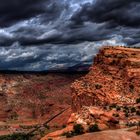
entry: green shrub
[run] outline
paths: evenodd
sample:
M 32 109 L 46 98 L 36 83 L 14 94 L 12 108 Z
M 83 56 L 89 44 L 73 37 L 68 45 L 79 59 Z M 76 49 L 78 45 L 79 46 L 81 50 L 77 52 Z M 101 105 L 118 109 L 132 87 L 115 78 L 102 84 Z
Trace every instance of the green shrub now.
M 138 125 L 140 128 L 140 122 L 139 120 Z
M 119 117 L 119 114 L 113 114 L 114 117 Z
M 140 135 L 140 131 L 138 131 L 135 133 L 139 136 Z
M 97 124 L 92 124 L 94 125 L 90 125 L 88 131 L 91 132 L 96 132 L 100 131 L 100 130 Z
M 64 136 L 66 136 L 68 138 L 75 136 L 74 135 L 72 131 L 70 132 L 65 132 L 61 135 Z
M 48 129 L 50 129 L 50 126 L 47 124 L 45 124 L 44 127 Z
M 8 135 L 0 136 L 0 140 L 30 140 L 31 139 L 31 135 L 29 135 L 22 133 L 16 133 L 14 134 Z
M 116 61 L 114 60 L 110 62 L 109 65 L 113 65 L 116 64 Z
M 135 114 L 140 116 L 140 111 L 138 109 L 136 112 L 137 113 Z
M 110 108 L 116 108 L 118 106 L 116 104 L 112 104 L 111 106 L 110 104 Z
M 54 140 L 52 138 L 48 138 L 48 140 Z
M 136 101 L 137 104 L 140 103 L 140 98 L 137 98 Z
M 79 135 L 84 133 L 84 129 L 82 125 L 80 124 L 76 124 L 73 126 L 73 130 L 76 135 Z
M 119 120 L 117 120 L 112 118 L 106 122 L 110 123 L 108 124 L 114 124 L 115 125 L 119 124 Z
M 116 57 L 119 58 L 124 58 L 127 57 L 123 54 L 117 54 Z
M 107 110 L 107 106 L 102 107 L 106 110 Z
M 57 128 L 59 127 L 58 124 L 53 124 L 55 125 L 52 127 Z
M 126 125 L 126 126 L 131 127 L 136 126 L 136 123 L 130 122 L 129 121 Z
M 73 127 L 73 131 L 68 132 L 64 132 L 62 135 L 62 136 L 66 136 L 68 138 L 78 135 L 80 135 L 84 133 L 84 129 L 82 125 L 80 124 L 75 124 Z
M 97 89 L 101 89 L 102 87 L 103 86 L 99 84 L 95 84 L 95 88 Z
M 63 123 L 62 128 L 66 128 L 66 125 L 64 124 Z
M 134 90 L 134 85 L 130 84 L 132 85 L 129 85 L 130 91 L 131 92 L 135 91 Z
M 136 110 L 133 106 L 131 109 L 131 113 L 137 112 L 136 111 Z
M 120 111 L 121 109 L 118 105 L 116 108 L 116 111 Z
M 125 114 L 125 117 L 129 117 L 129 115 L 127 111 Z
M 128 110 L 130 109 L 126 106 L 122 107 L 126 110 Z
M 13 120 L 17 120 L 18 118 L 18 114 L 16 112 L 12 112 L 10 116 L 10 119 Z

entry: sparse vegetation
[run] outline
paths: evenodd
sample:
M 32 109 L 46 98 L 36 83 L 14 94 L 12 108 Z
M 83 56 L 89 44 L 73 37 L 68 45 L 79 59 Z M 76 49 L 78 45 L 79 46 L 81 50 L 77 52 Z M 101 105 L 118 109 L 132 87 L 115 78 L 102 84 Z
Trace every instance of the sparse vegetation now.
M 113 60 L 109 63 L 109 65 L 113 65 L 117 63 L 115 62 L 117 61 Z
M 94 125 L 90 125 L 88 131 L 91 132 L 96 132 L 100 131 L 100 130 L 97 124 L 92 124 Z
M 97 89 L 101 89 L 102 87 L 102 85 L 100 84 L 95 84 L 95 88 Z
M 119 120 L 113 119 L 111 119 L 107 122 L 110 124 L 116 125 L 119 124 Z
M 140 98 L 137 98 L 136 101 L 137 104 L 140 103 Z
M 117 113 L 112 115 L 115 117 L 119 117 L 119 114 Z
M 121 107 L 117 106 L 116 109 L 116 111 L 120 111 L 121 109 Z
M 66 125 L 64 124 L 63 123 L 62 128 L 66 128 Z
M 131 113 L 132 113 L 136 112 L 136 108 L 134 107 L 131 108 Z
M 69 131 L 71 132 L 65 132 L 61 135 L 64 136 L 66 136 L 68 138 L 75 136 L 74 135 L 73 131 Z
M 29 129 L 36 128 L 38 126 L 36 125 L 20 125 L 20 128 L 25 129 Z
M 131 127 L 136 126 L 138 124 L 135 122 L 128 122 L 126 125 L 126 126 Z
M 129 117 L 129 115 L 127 111 L 125 114 L 125 117 Z
M 18 114 L 23 116 L 19 116 L 19 121 L 11 121 L 9 124 L 13 123 L 17 123 L 22 124 L 22 120 L 20 123 L 20 118 L 23 118 L 23 125 L 27 125 L 24 121 L 24 117 L 26 121 L 26 115 L 31 121 L 27 119 L 27 124 L 32 125 L 37 124 L 37 127 L 33 133 L 37 134 L 39 136 L 43 136 L 47 134 L 52 132 L 57 131 L 55 134 L 60 134 L 59 132 L 64 132 L 65 128 L 64 130 L 58 132 L 57 130 L 61 129 L 66 127 L 65 122 L 65 117 L 69 117 L 73 107 L 75 114 L 71 119 L 74 123 L 74 117 L 78 120 L 82 119 L 83 123 L 87 123 L 87 129 L 84 130 L 85 124 L 84 127 L 80 124 L 75 124 L 72 131 L 66 132 L 62 134 L 68 138 L 75 136 L 83 134 L 85 132 L 95 132 L 100 131 L 100 128 L 105 129 L 113 129 L 124 128 L 124 124 L 130 127 L 134 125 L 138 127 L 138 123 L 140 112 L 140 98 L 140 94 L 136 100 L 137 93 L 135 93 L 139 91 L 138 81 L 132 76 L 134 78 L 130 78 L 132 74 L 136 71 L 132 69 L 129 72 L 129 66 L 130 62 L 126 59 L 125 61 L 118 59 L 127 56 L 129 58 L 130 54 L 125 55 L 112 52 L 110 58 L 105 58 L 105 62 L 103 54 L 96 59 L 95 62 L 95 66 L 91 72 L 84 78 L 79 78 L 72 86 L 70 89 L 71 82 L 75 81 L 75 78 L 68 81 L 63 78 L 55 78 L 55 74 L 52 74 L 51 79 L 44 77 L 38 84 L 38 80 L 40 81 L 40 76 L 36 79 L 30 78 L 26 81 L 28 82 L 24 81 L 25 85 L 23 87 L 17 88 L 17 92 L 21 90 L 22 96 L 14 94 L 15 96 L 13 105 L 16 105 L 17 107 L 6 108 L 8 116 L 13 120 L 18 119 L 18 115 L 11 112 L 21 106 L 21 110 Z M 49 123 L 47 122 L 45 126 L 42 122 L 47 121 L 42 119 L 48 118 L 52 118 L 58 112 L 64 108 L 68 108 L 68 110 L 63 114 Z M 27 136 L 22 134 L 17 135 L 16 137 L 11 135 L 0 140 L 29 140 Z M 9 130 L 19 132 L 25 129 L 33 129 L 25 126 L 21 127 L 12 127 L 9 125 Z M 128 70 L 128 75 L 121 76 Z M 139 128 L 136 133 L 140 134 Z M 47 124 L 51 124 L 51 130 L 50 128 Z M 109 66 L 110 61 L 113 66 Z M 61 121 L 59 123 L 59 117 L 61 117 Z M 53 124 L 54 121 L 59 124 Z M 73 103 L 72 108 L 69 106 Z M 104 65 L 96 65 L 99 63 Z M 52 140 L 52 138 L 48 138 L 48 140 Z M 114 58 L 118 54 L 117 58 Z M 30 82 L 30 79 L 34 79 Z M 17 98 L 19 102 L 16 102 Z M 126 51 L 122 52 L 125 54 Z M 120 65 L 117 64 L 120 62 Z M 91 123 L 95 122 L 95 124 Z M 129 93 L 132 92 L 132 94 Z
M 140 129 L 140 120 L 137 125 L 139 127 L 137 127 L 139 131 Z
M 13 120 L 17 120 L 18 118 L 18 114 L 16 112 L 12 112 L 11 116 L 10 114 L 10 119 Z
M 106 110 L 107 110 L 107 106 L 102 107 Z
M 116 57 L 119 58 L 124 58 L 127 57 L 123 54 L 117 54 Z
M 80 124 L 75 124 L 73 127 L 73 131 L 68 132 L 64 132 L 62 135 L 62 136 L 66 136 L 68 138 L 78 135 L 80 135 L 84 133 L 84 129 L 82 125 Z
M 140 135 L 140 131 L 138 131 L 135 133 L 139 136 Z
M 129 85 L 130 91 L 131 92 L 135 91 L 134 90 L 134 85 L 130 84 L 132 85 Z
M 76 124 L 73 126 L 73 130 L 75 134 L 79 135 L 84 133 L 84 129 L 82 125 L 80 124 Z
M 58 128 L 58 124 L 54 124 L 53 128 L 54 126 L 54 128 Z
M 48 140 L 54 140 L 52 138 L 48 138 Z
M 135 114 L 140 116 L 140 111 L 138 109 L 136 112 L 137 113 Z
M 118 106 L 116 104 L 112 104 L 111 106 L 110 104 L 110 108 L 116 108 Z
M 46 124 L 43 126 L 48 129 L 50 129 L 50 126 Z
M 124 106 L 124 110 L 128 110 L 130 109 L 126 106 Z
M 0 140 L 30 140 L 31 139 L 31 135 L 29 135 L 22 133 L 16 133 L 14 134 L 8 135 L 0 136 Z

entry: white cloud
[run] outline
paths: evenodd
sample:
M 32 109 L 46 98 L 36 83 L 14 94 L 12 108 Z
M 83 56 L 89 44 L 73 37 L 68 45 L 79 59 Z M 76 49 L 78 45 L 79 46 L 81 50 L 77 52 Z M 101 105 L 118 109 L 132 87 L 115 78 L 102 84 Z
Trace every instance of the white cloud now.
M 40 36 L 36 38 L 39 39 L 43 39 L 52 38 L 53 36 L 53 38 L 58 36 L 63 34 L 61 32 L 56 30 L 57 29 L 52 29 L 54 30 L 51 30 L 47 32 L 46 32 Z

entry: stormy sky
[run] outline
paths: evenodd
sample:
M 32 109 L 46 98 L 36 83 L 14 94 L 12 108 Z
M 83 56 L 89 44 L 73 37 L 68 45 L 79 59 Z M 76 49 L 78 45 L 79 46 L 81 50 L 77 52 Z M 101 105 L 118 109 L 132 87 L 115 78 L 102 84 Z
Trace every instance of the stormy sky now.
M 98 50 L 101 46 L 110 45 L 119 45 L 140 46 L 140 0 L 0 0 L 0 70 L 17 70 L 32 71 L 55 70 L 59 70 L 72 68 L 75 66 L 79 66 L 83 67 L 91 64 L 94 57 Z

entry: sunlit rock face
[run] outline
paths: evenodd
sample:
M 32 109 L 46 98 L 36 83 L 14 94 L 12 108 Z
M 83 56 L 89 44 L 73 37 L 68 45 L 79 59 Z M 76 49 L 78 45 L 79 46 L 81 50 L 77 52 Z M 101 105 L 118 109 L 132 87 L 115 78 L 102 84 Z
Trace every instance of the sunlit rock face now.
M 113 104 L 121 105 L 125 105 L 127 106 L 132 105 L 132 106 L 136 103 L 136 99 L 139 97 L 140 87 L 139 83 L 140 75 L 140 51 L 139 49 L 135 49 L 120 47 L 106 47 L 102 49 L 101 49 L 98 55 L 95 57 L 93 66 L 90 68 L 90 72 L 84 77 L 80 79 L 75 81 L 72 85 L 73 93 L 73 107 L 74 111 L 78 111 L 84 106 L 100 106 L 102 107 L 107 106 Z
M 105 45 L 136 45 L 139 43 L 140 21 L 140 15 L 138 14 L 140 9 L 140 2 L 137 0 L 128 0 L 127 2 L 123 0 L 111 0 L 107 1 L 101 0 L 38 0 L 35 1 L 31 0 L 15 0 L 11 2 L 7 0 L 1 0 L 0 9 L 0 70 L 23 70 L 28 71 L 57 70 L 68 69 L 77 65 L 82 66 L 88 65 L 92 64 L 92 59 L 97 52 L 100 46 Z

